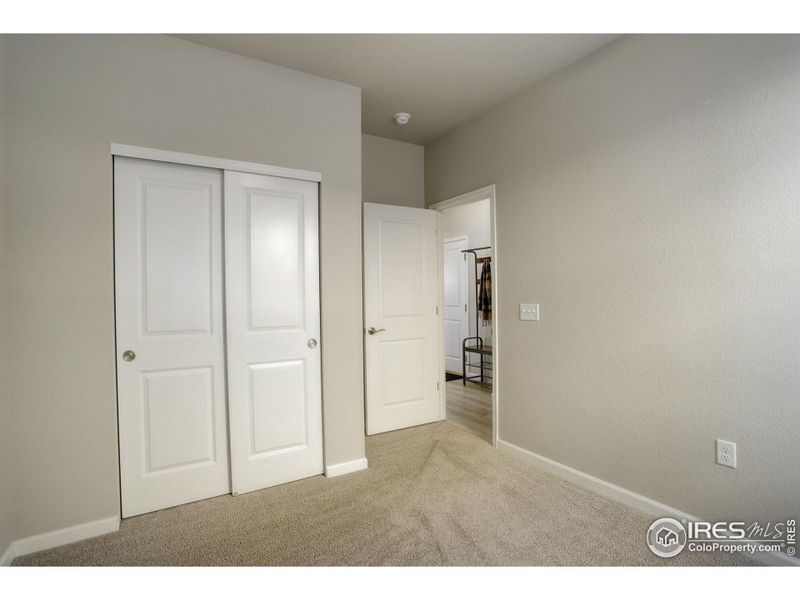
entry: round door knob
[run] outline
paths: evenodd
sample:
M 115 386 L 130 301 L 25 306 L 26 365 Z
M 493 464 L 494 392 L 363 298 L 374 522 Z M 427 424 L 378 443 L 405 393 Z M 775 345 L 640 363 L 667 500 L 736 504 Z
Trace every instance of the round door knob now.
M 122 359 L 127 362 L 130 362 L 134 360 L 136 356 L 134 352 L 130 350 L 126 350 L 122 355 Z
M 317 345 L 317 340 L 313 338 L 310 338 L 307 343 L 307 346 L 312 349 L 316 347 Z

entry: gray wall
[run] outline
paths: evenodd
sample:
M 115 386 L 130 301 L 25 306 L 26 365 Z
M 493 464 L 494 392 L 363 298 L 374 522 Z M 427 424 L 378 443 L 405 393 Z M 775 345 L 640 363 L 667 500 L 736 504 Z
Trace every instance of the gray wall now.
M 162 36 L 6 37 L 7 85 L 4 95 L 6 161 L 8 296 L 10 397 L 14 407 L 15 493 L 19 538 L 118 514 L 118 469 L 116 429 L 112 238 L 112 167 L 108 144 L 115 142 L 323 172 L 321 199 L 322 356 L 326 463 L 334 464 L 364 457 L 361 289 L 361 176 L 360 89 Z
M 701 517 L 776 520 L 796 515 L 800 502 L 800 270 L 800 37 L 639 36 L 622 38 L 426 147 L 426 198 L 430 203 L 490 184 L 496 183 L 500 308 L 500 436 L 504 440 Z M 739 469 L 714 465 L 716 437 L 738 442 Z M 541 303 L 541 322 L 518 321 L 519 302 Z
M 6 322 L 7 311 L 6 302 L 6 256 L 5 207 L 3 161 L 5 150 L 3 138 L 4 121 L 3 112 L 5 81 L 5 43 L 0 37 L 0 555 L 2 555 L 16 536 L 13 518 L 12 499 L 13 484 L 12 467 L 11 413 L 7 388 L 7 362 L 8 340 Z
M 424 146 L 363 134 L 362 139 L 362 183 L 363 201 L 367 202 L 425 208 L 424 174 Z

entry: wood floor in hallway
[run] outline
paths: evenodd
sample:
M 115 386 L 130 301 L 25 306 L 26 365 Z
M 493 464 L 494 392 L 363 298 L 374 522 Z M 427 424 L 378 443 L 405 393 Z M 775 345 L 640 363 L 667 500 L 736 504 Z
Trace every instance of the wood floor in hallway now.
M 446 382 L 446 417 L 448 421 L 457 426 L 468 431 L 491 444 L 492 440 L 492 418 L 491 389 L 477 383 L 467 382 L 466 386 L 462 384 L 462 380 L 458 379 Z

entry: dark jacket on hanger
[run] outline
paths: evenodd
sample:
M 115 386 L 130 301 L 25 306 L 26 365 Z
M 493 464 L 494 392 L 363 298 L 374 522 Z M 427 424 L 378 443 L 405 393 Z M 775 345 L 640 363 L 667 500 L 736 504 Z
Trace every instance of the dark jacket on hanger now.
M 492 317 L 492 295 L 491 272 L 491 263 L 489 259 L 485 259 L 482 264 L 482 268 L 480 280 L 479 301 L 479 305 L 477 308 L 482 314 L 483 325 L 487 326 L 491 325 Z

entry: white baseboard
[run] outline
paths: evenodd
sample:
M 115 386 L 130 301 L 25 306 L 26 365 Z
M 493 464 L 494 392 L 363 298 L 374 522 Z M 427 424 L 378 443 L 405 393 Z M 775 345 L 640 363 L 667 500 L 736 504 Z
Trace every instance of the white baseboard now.
M 666 516 L 691 521 L 704 521 L 704 520 L 652 499 L 568 466 L 538 454 L 502 440 L 498 440 L 498 448 L 518 457 L 533 463 L 544 470 L 577 484 L 591 491 L 618 501 L 626 505 L 656 517 Z M 783 553 L 761 553 L 754 555 L 746 554 L 746 556 L 765 565 L 778 566 L 800 566 L 800 561 Z
M 3 553 L 0 557 L 0 566 L 9 566 L 15 557 L 14 552 L 14 542 L 11 542 Z
M 367 458 L 361 458 L 352 461 L 326 466 L 325 473 L 326 477 L 334 477 L 366 469 L 368 468 L 368 463 Z
M 77 525 L 17 540 L 11 544 L 3 555 L 1 564 L 8 565 L 16 557 L 87 539 L 119 530 L 120 520 L 119 515 L 87 523 Z
M 545 457 L 502 440 L 498 440 L 498 447 L 516 456 L 535 463 L 541 468 L 599 494 L 609 497 L 653 516 L 670 516 L 695 521 L 700 519 L 650 498 L 636 493 Z

